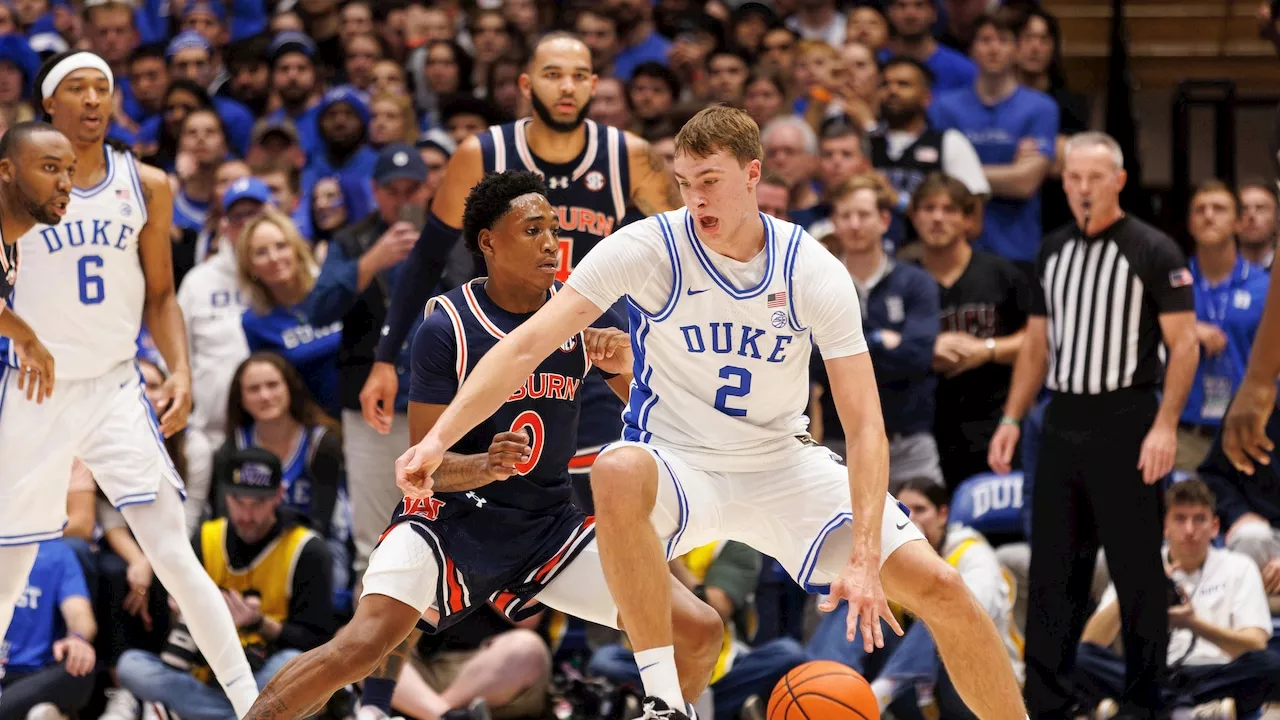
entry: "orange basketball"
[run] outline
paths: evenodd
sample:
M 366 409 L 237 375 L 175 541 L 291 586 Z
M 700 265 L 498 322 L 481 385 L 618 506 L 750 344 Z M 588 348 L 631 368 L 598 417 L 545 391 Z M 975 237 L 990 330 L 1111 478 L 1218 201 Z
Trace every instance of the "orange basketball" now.
M 851 668 L 836 662 L 823 660 L 806 663 L 796 667 L 780 680 L 773 690 L 767 708 L 767 720 L 879 720 L 880 714 L 874 694 L 865 678 Z

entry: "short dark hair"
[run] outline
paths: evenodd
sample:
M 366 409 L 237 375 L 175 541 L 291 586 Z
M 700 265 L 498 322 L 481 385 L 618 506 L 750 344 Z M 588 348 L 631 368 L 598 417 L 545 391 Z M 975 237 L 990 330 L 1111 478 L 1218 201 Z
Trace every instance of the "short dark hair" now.
M 137 62 L 146 59 L 154 59 L 159 60 L 167 65 L 165 54 L 166 46 L 162 43 L 149 43 L 137 46 L 129 58 L 129 69 L 132 70 L 133 65 Z
M 921 76 L 924 80 L 927 86 L 932 89 L 936 82 L 936 75 L 925 64 L 914 58 L 899 55 L 888 58 L 882 65 L 881 70 L 882 75 L 892 68 L 899 66 L 908 66 L 914 68 Z
M 1193 190 L 1190 197 L 1192 201 L 1201 194 L 1214 193 L 1223 193 L 1227 195 L 1231 198 L 1234 211 L 1239 214 L 1240 204 L 1238 193 L 1223 181 L 1216 178 L 1209 178 L 1197 184 Z
M 46 122 L 38 120 L 32 120 L 15 124 L 6 131 L 0 138 L 0 158 L 14 159 L 18 150 L 33 136 L 42 132 L 60 132 L 53 126 Z
M 537 193 L 546 196 L 548 192 L 546 185 L 538 175 L 527 171 L 510 170 L 500 173 L 489 173 L 472 188 L 465 201 L 463 217 L 463 236 L 467 247 L 472 253 L 480 254 L 478 237 L 481 230 L 491 230 L 511 208 L 512 201 L 526 194 Z
M 928 175 L 911 195 L 907 210 L 908 215 L 912 215 L 919 209 L 919 205 L 926 199 L 939 194 L 946 195 L 959 212 L 968 213 L 972 207 L 975 199 L 970 190 L 958 179 L 939 172 L 933 172 Z
M 1166 491 L 1165 504 L 1168 509 L 1178 505 L 1195 505 L 1207 507 L 1211 514 L 1216 514 L 1216 496 L 1204 481 L 1197 477 L 1193 477 L 1173 484 Z
M 234 41 L 228 47 L 224 55 L 227 68 L 233 74 L 240 68 L 249 68 L 270 64 L 270 46 L 273 39 L 268 33 L 261 33 Z
M 1249 189 L 1257 189 L 1266 193 L 1271 199 L 1274 205 L 1280 206 L 1280 194 L 1275 183 L 1267 181 L 1259 177 L 1255 177 L 1251 176 L 1246 178 L 1240 185 L 1237 192 L 1238 195 Z
M 998 32 L 1011 34 L 1016 36 L 1018 28 L 1018 18 L 1016 12 L 1010 8 L 1003 8 L 992 12 L 984 13 L 978 17 L 973 26 L 973 32 L 975 36 L 984 27 L 991 26 Z
M 627 83 L 628 92 L 635 81 L 641 77 L 648 77 L 660 80 L 667 85 L 674 101 L 678 101 L 681 95 L 682 85 L 679 78 L 667 65 L 654 61 L 647 61 L 637 65 Z
M 708 53 L 705 59 L 704 64 L 705 69 L 709 71 L 711 66 L 711 62 L 716 58 L 722 56 L 729 56 L 737 59 L 741 61 L 749 72 L 752 66 L 752 61 L 747 52 L 737 47 L 725 46 L 720 46 Z
M 898 495 L 905 491 L 913 491 L 922 494 L 932 504 L 939 509 L 949 506 L 950 494 L 946 487 L 933 478 L 926 476 L 914 476 L 905 480 L 897 490 Z

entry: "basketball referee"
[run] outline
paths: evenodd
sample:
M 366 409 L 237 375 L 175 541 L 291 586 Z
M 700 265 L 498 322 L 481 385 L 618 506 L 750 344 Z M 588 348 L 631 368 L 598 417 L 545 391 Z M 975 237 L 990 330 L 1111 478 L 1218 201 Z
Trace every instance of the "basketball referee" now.
M 1118 202 L 1126 180 L 1121 149 L 1112 137 L 1093 132 L 1074 135 L 1064 148 L 1064 188 L 1075 222 L 1043 238 L 1037 262 L 1037 286 L 1002 423 L 991 443 L 989 461 L 996 472 L 1006 472 L 1019 436 L 1019 423 L 1044 384 L 1051 390 L 1032 500 L 1031 558 L 1028 597 L 1025 695 L 1031 718 L 1069 718 L 1073 710 L 1072 676 L 1099 542 L 1104 548 L 1120 600 L 1127 678 L 1121 699 L 1123 717 L 1154 718 L 1161 712 L 1160 680 L 1166 663 L 1168 624 L 1165 575 L 1160 554 L 1162 527 L 1160 480 L 1170 472 L 1174 461 L 1177 424 L 1198 363 L 1192 281 L 1183 254 L 1170 238 L 1140 220 L 1126 216 Z M 1167 370 L 1162 364 L 1161 335 L 1168 354 Z

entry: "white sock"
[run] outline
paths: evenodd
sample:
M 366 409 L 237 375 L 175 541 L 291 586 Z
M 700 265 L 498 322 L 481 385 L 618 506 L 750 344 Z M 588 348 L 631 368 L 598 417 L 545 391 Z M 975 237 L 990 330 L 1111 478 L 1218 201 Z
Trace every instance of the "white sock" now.
M 178 605 L 192 637 L 232 705 L 238 718 L 245 717 L 259 692 L 229 611 L 220 592 L 195 555 L 190 542 L 186 541 L 185 515 L 178 491 L 162 479 L 157 499 L 151 503 L 126 506 L 122 511 L 140 547 L 147 556 L 157 577 Z
M 877 701 L 880 710 L 884 711 L 892 701 L 897 685 L 896 681 L 886 678 L 878 678 L 870 684 L 871 689 Z
M 675 662 L 673 645 L 635 652 L 635 660 L 640 671 L 645 694 L 662 699 L 672 708 L 684 712 L 686 708 L 680 686 Z

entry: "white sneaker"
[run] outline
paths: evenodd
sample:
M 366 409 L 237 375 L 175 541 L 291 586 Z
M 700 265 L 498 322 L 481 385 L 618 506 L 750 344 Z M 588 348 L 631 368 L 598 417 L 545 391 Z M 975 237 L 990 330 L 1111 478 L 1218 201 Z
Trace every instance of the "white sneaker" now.
M 1236 720 L 1236 708 L 1233 698 L 1225 698 L 1200 705 L 1192 709 L 1191 714 L 1192 720 Z
M 26 715 L 26 720 L 66 720 L 66 718 L 55 704 L 51 703 L 40 703 L 30 709 Z
M 114 688 L 105 690 L 107 701 L 103 712 L 97 720 L 137 720 L 139 713 L 139 702 L 128 690 L 121 688 Z
M 1109 720 L 1119 713 L 1119 707 L 1115 700 L 1108 698 L 1101 701 L 1098 705 L 1093 715 L 1093 720 Z
M 361 706 L 358 710 L 355 716 L 355 720 L 404 720 L 404 718 L 397 716 L 389 716 L 379 708 L 375 706 Z

